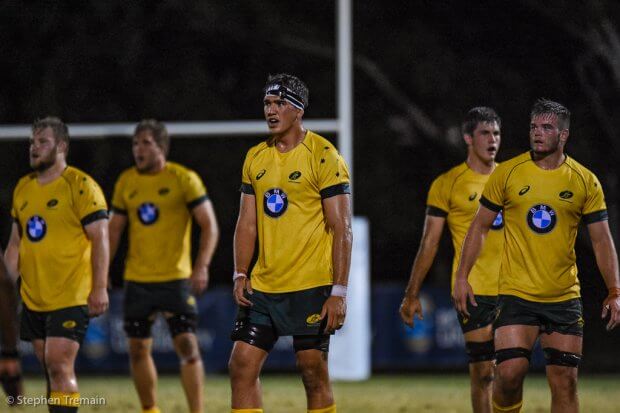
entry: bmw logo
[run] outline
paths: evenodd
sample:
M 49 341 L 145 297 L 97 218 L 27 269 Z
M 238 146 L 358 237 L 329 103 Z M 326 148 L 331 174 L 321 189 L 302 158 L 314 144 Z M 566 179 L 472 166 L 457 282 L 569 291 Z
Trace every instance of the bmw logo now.
M 543 234 L 551 232 L 554 228 L 556 224 L 557 218 L 556 212 L 550 206 L 543 204 L 538 204 L 529 209 L 527 216 L 527 221 L 530 228 L 536 233 Z
M 47 230 L 47 225 L 44 219 L 38 215 L 34 215 L 27 220 L 26 227 L 26 233 L 29 240 L 33 242 L 37 242 L 44 238 L 46 234 Z
M 279 217 L 284 214 L 288 206 L 288 201 L 286 193 L 282 190 L 278 188 L 274 188 L 265 192 L 264 196 L 264 200 L 263 204 L 265 213 L 269 216 L 275 218 Z
M 495 219 L 492 224 L 491 229 L 495 230 L 499 230 L 503 228 L 504 226 L 504 222 L 502 212 L 501 210 L 497 215 Z
M 159 211 L 156 205 L 149 202 L 147 202 L 140 205 L 138 209 L 138 217 L 141 223 L 145 225 L 150 225 L 154 224 L 157 220 L 159 216 Z

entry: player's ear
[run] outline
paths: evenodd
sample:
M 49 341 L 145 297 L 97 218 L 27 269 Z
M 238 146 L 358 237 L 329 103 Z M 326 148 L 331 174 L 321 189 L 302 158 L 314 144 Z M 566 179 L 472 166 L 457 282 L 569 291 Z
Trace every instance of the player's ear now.
M 463 138 L 465 142 L 468 146 L 473 144 L 473 138 L 469 133 L 468 135 L 467 133 L 463 135 Z
M 297 121 L 301 121 L 302 118 L 304 114 L 304 110 L 303 109 L 299 109 L 297 112 L 296 119 Z
M 563 129 L 560 133 L 559 137 L 561 142 L 566 143 L 567 140 L 569 136 L 569 130 L 567 129 Z
M 57 149 L 58 153 L 62 153 L 66 154 L 67 152 L 68 146 L 67 142 L 63 140 L 59 140 L 58 144 L 57 145 Z

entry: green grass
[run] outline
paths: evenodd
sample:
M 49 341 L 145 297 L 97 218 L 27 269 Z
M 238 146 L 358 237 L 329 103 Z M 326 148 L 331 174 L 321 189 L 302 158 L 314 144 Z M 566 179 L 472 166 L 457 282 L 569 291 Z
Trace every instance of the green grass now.
M 378 375 L 366 382 L 335 382 L 334 389 L 339 413 L 397 413 L 414 412 L 429 413 L 433 412 L 450 413 L 470 412 L 468 376 L 461 374 L 448 375 Z M 131 413 L 140 411 L 133 385 L 129 377 L 83 377 L 79 379 L 82 397 L 105 399 L 105 406 L 83 406 L 79 412 Z M 295 375 L 267 375 L 263 377 L 264 407 L 266 413 L 283 413 L 306 412 L 303 388 L 299 377 Z M 620 376 L 582 376 L 579 385 L 582 412 L 610 413 L 618 411 L 620 404 Z M 230 391 L 227 376 L 207 376 L 205 387 L 205 413 L 229 412 Z M 187 413 L 184 396 L 178 378 L 174 376 L 162 376 L 159 380 L 159 403 L 162 413 Z M 524 412 L 531 413 L 548 412 L 550 396 L 544 375 L 530 375 L 526 380 Z M 27 396 L 38 397 L 44 394 L 44 381 L 35 377 L 27 377 L 26 382 Z M 13 411 L 17 413 L 44 412 L 45 407 L 24 406 Z M 0 411 L 6 411 L 5 407 L 0 405 Z

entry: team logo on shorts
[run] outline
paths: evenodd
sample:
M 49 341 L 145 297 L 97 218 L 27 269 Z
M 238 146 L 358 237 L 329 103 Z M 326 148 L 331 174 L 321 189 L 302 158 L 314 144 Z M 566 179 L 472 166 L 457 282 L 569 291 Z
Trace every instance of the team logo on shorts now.
M 67 320 L 62 323 L 63 328 L 68 329 L 72 329 L 76 327 L 77 325 L 76 321 L 72 320 Z
M 536 233 L 542 234 L 551 232 L 555 227 L 557 219 L 556 213 L 550 206 L 543 204 L 539 204 L 534 206 L 528 211 L 527 220 L 529 227 Z
M 320 314 L 316 313 L 307 317 L 306 322 L 308 326 L 318 325 L 320 323 L 321 319 L 321 318 Z
M 504 222 L 502 212 L 501 210 L 497 215 L 495 219 L 492 224 L 491 229 L 496 230 L 502 229 L 504 226 Z
M 265 192 L 264 197 L 264 210 L 267 215 L 271 217 L 275 218 L 279 217 L 284 214 L 288 206 L 288 199 L 286 193 L 282 190 L 278 188 L 274 188 Z
M 150 225 L 154 224 L 157 220 L 159 216 L 159 211 L 156 205 L 149 202 L 147 202 L 140 205 L 138 209 L 138 217 L 142 224 L 146 225 Z
M 47 225 L 44 219 L 38 215 L 34 215 L 27 220 L 26 227 L 26 231 L 28 239 L 33 242 L 37 242 L 43 239 L 46 234 L 47 230 Z

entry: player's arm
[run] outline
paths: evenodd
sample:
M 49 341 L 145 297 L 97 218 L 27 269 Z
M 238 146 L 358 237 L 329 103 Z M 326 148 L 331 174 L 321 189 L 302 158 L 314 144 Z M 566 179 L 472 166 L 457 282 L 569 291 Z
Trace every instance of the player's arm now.
M 471 286 L 468 281 L 468 276 L 483 246 L 486 236 L 494 221 L 498 212 L 490 209 L 483 204 L 481 204 L 472 222 L 464 239 L 458 267 L 455 278 L 453 293 L 453 302 L 458 313 L 470 316 L 466 306 L 468 298 L 472 305 L 477 306 Z
M 9 240 L 4 256 L 5 267 L 9 275 L 15 283 L 19 275 L 18 265 L 19 261 L 19 255 L 20 233 L 18 223 L 14 221 L 11 228 L 11 232 Z
M 88 299 L 89 314 L 92 316 L 98 316 L 107 310 L 109 303 L 107 288 L 110 251 L 110 243 L 108 233 L 108 224 L 107 219 L 98 219 L 83 226 L 91 244 L 92 287 Z
M 191 212 L 197 224 L 200 228 L 200 239 L 198 251 L 196 259 L 194 263 L 191 281 L 194 292 L 198 294 L 205 290 L 209 281 L 209 267 L 219 239 L 219 229 L 212 203 L 208 199 L 193 208 Z
M 342 194 L 323 199 L 322 204 L 328 227 L 333 235 L 332 255 L 333 283 L 332 295 L 325 301 L 321 314 L 321 319 L 327 317 L 325 332 L 335 331 L 343 326 L 346 315 L 346 288 L 348 284 L 349 269 L 351 260 L 352 240 L 353 239 L 351 221 L 351 200 L 349 194 Z
M 402 302 L 400 308 L 400 315 L 404 323 L 413 328 L 415 314 L 419 319 L 423 319 L 422 308 L 419 299 L 419 293 L 423 282 L 433 262 L 436 255 L 445 223 L 445 218 L 427 214 L 425 218 L 423 232 L 421 242 L 416 255 Z
M 252 306 L 252 302 L 245 297 L 245 291 L 252 295 L 251 282 L 247 275 L 254 252 L 257 234 L 256 196 L 252 194 L 242 193 L 240 200 L 240 210 L 234 234 L 234 270 L 235 268 L 233 295 L 237 304 L 241 306 Z
M 620 285 L 618 259 L 614 243 L 612 238 L 607 220 L 604 220 L 588 224 L 588 229 L 598 267 L 601 273 L 609 292 L 608 296 L 603 303 L 602 318 L 605 318 L 610 312 L 610 319 L 607 325 L 607 330 L 611 330 L 620 324 Z
M 126 213 L 117 212 L 113 208 L 112 210 L 108 224 L 109 246 L 109 252 L 110 260 L 111 262 L 114 258 L 119 246 L 121 237 L 124 230 L 127 224 L 128 220 Z

